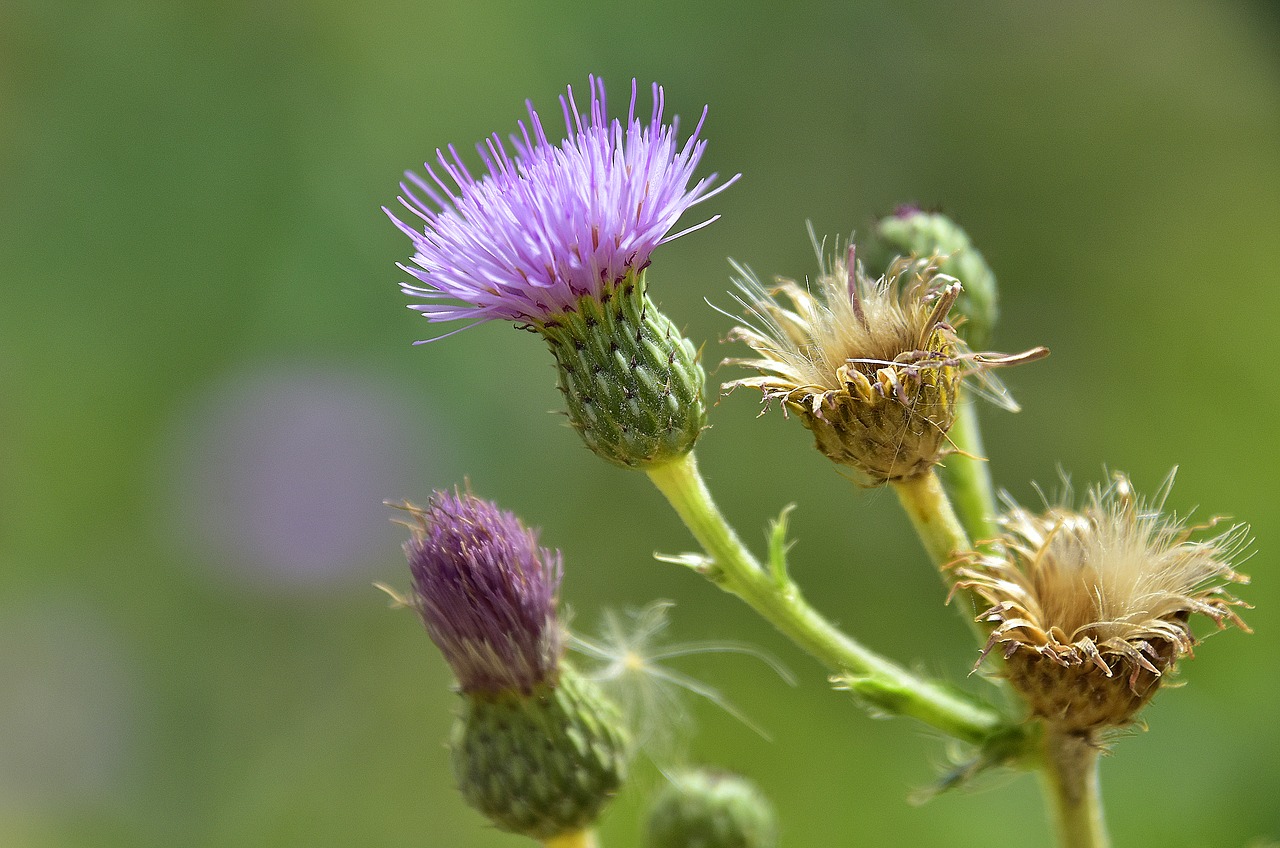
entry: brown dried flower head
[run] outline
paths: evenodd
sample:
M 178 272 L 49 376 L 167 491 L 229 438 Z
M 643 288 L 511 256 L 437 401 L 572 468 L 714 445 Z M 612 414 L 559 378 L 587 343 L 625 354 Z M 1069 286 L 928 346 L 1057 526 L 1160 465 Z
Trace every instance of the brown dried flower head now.
M 1149 700 L 1180 657 L 1190 656 L 1197 639 L 1187 622 L 1192 613 L 1203 614 L 1223 629 L 1229 622 L 1248 630 L 1233 608 L 1245 605 L 1226 591 L 1228 584 L 1248 582 L 1230 563 L 1250 544 L 1246 525 L 1234 525 L 1222 532 L 1206 534 L 1219 520 L 1192 526 L 1161 511 L 1173 480 L 1172 473 L 1151 502 L 1135 496 L 1128 477 L 1117 473 L 1109 486 L 1092 488 L 1082 510 L 1056 505 L 1038 516 L 1012 503 L 1002 522 L 1004 533 L 991 548 L 996 553 L 974 553 L 957 568 L 957 589 L 969 589 L 992 606 L 978 618 L 996 625 L 982 656 L 999 647 L 1005 656 L 1009 681 L 1029 702 L 1033 713 L 1066 732 L 1086 735 L 1128 723 Z
M 759 357 L 726 359 L 724 363 L 757 369 L 761 375 L 724 383 L 723 390 L 744 386 L 761 389 L 766 403 L 780 399 L 785 411 L 795 412 L 814 435 L 817 448 L 831 460 L 856 469 L 870 486 L 922 476 L 948 453 L 947 433 L 954 420 L 960 383 L 966 375 L 981 375 L 988 395 L 1011 410 L 1018 407 L 986 369 L 1026 361 L 1048 354 L 1043 347 L 1015 356 L 970 353 L 947 317 L 962 289 L 959 281 L 938 271 L 939 259 L 899 258 L 882 279 L 870 279 L 857 264 L 852 243 L 846 257 L 833 259 L 810 287 L 784 278 L 769 290 L 747 269 L 736 264 L 739 300 L 753 322 L 732 329 L 727 340 L 746 342 Z M 814 240 L 821 263 L 822 247 Z

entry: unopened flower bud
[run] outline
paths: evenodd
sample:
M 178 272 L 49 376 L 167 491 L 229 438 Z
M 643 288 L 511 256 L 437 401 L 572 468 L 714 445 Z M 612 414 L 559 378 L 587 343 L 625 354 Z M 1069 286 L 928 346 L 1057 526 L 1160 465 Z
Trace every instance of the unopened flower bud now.
M 1005 532 L 987 552 L 975 553 L 957 570 L 958 587 L 969 589 L 992 605 L 979 619 L 996 625 L 982 656 L 997 650 L 1004 654 L 1007 675 L 1014 688 L 1026 698 L 1033 713 L 1060 731 L 1092 738 L 1101 730 L 1126 724 L 1149 701 L 1180 657 L 1190 656 L 1197 639 L 1188 622 L 1192 614 L 1205 615 L 1221 628 L 1232 622 L 1247 630 L 1233 608 L 1244 604 L 1226 592 L 1227 584 L 1248 582 L 1231 568 L 1231 559 L 1248 544 L 1247 529 L 1239 524 L 1215 535 L 1195 538 L 1214 523 L 1191 527 L 1161 512 L 1172 476 L 1152 503 L 1136 497 L 1127 477 L 1117 474 L 1109 487 L 1092 489 L 1083 509 L 1055 506 L 1038 515 L 1013 505 L 1001 520 Z
M 777 843 L 777 826 L 774 812 L 769 802 L 753 783 L 737 775 L 709 770 L 688 770 L 675 773 L 653 802 L 647 821 L 646 848 L 774 848 Z
M 927 212 L 911 207 L 901 207 L 894 214 L 877 221 L 876 232 L 885 245 L 900 255 L 925 257 L 940 256 L 939 272 L 960 280 L 963 290 L 955 305 L 955 311 L 966 320 L 962 330 L 965 340 L 976 349 L 989 345 L 999 313 L 997 284 L 994 273 L 965 231 L 947 216 L 936 212 Z
M 412 595 L 403 602 L 415 609 L 456 675 L 465 706 L 453 731 L 453 770 L 464 798 L 500 828 L 541 840 L 588 827 L 624 781 L 629 742 L 618 710 L 592 682 L 578 675 L 563 659 L 564 630 L 555 608 L 561 573 L 561 554 L 538 546 L 537 535 L 512 514 L 469 494 L 437 493 L 426 510 L 405 506 L 414 519 L 411 539 L 404 545 L 413 578 Z
M 757 369 L 761 376 L 724 383 L 725 390 L 745 386 L 761 389 L 766 404 L 776 398 L 814 434 L 816 447 L 831 460 L 858 470 L 868 486 L 910 479 L 926 473 L 948 453 L 947 433 L 955 418 L 957 398 L 963 377 L 1048 354 L 1043 348 L 1015 356 L 972 353 L 948 322 L 948 314 L 963 288 L 928 259 L 898 259 L 878 281 L 866 276 L 856 261 L 852 244 L 846 258 L 836 259 L 809 287 L 782 278 L 773 290 L 766 289 L 748 270 L 736 282 L 746 297 L 742 299 L 755 323 L 733 328 L 728 339 L 747 342 L 759 358 L 733 358 L 725 362 Z
M 403 544 L 414 584 L 410 601 L 456 676 L 464 694 L 495 694 L 510 691 L 528 692 L 556 682 L 564 649 L 563 629 L 557 617 L 556 600 L 562 576 L 562 554 L 539 546 L 537 533 L 524 526 L 515 515 L 471 494 L 436 492 L 426 510 L 408 505 L 404 507 L 413 519 L 411 539 Z
M 596 685 L 563 663 L 557 685 L 539 688 L 528 695 L 516 692 L 467 697 L 452 737 L 454 774 L 464 798 L 501 829 L 540 840 L 588 828 L 621 786 L 627 769 L 628 741 L 617 706 L 605 698 Z

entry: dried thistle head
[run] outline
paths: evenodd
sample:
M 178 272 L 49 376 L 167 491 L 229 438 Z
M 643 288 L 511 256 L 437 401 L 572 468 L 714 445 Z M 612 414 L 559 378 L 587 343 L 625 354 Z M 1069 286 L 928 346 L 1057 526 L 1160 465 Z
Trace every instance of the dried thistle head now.
M 1197 639 L 1187 621 L 1194 612 L 1210 618 L 1220 629 L 1231 623 L 1248 630 L 1233 608 L 1245 605 L 1226 591 L 1229 584 L 1248 582 L 1231 564 L 1249 544 L 1247 526 L 1237 524 L 1216 533 L 1208 533 L 1218 520 L 1192 526 L 1162 511 L 1173 478 L 1171 474 L 1151 501 L 1136 496 L 1126 475 L 1116 474 L 1109 486 L 1092 488 L 1082 509 L 1054 505 L 1038 516 L 1012 503 L 1001 521 L 1004 531 L 990 553 L 974 553 L 958 568 L 958 588 L 968 589 L 992 605 L 979 618 L 996 625 L 983 655 L 999 647 L 1005 656 L 1009 681 L 1029 702 L 1034 713 L 1067 732 L 1086 734 L 1128 723 L 1150 699 L 1179 658 L 1191 655 Z
M 859 268 L 852 243 L 845 257 L 826 262 L 815 284 L 808 287 L 784 278 L 769 290 L 747 269 L 737 265 L 740 300 L 754 323 L 732 329 L 727 339 L 747 342 L 758 357 L 728 359 L 724 362 L 759 370 L 760 376 L 725 382 L 723 390 L 744 386 L 761 389 L 766 404 L 776 398 L 814 433 L 817 448 L 833 461 L 856 469 L 871 486 L 923 475 L 947 454 L 947 433 L 953 422 L 962 378 L 982 374 L 991 367 L 1036 359 L 1048 353 L 1043 347 L 1015 356 L 971 353 L 947 318 L 962 289 L 958 279 L 939 273 L 939 258 L 898 258 L 882 278 L 872 280 Z M 1008 408 L 1018 408 L 994 379 L 985 376 L 990 395 Z

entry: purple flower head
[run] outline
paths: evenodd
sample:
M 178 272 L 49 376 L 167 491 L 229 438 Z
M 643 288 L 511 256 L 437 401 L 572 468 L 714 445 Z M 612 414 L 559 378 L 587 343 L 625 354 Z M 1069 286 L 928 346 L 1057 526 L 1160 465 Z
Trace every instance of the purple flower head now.
M 562 629 L 556 614 L 556 600 L 562 573 L 561 553 L 537 546 L 537 533 L 525 527 L 513 513 L 501 510 L 492 503 L 467 494 L 436 492 L 426 510 L 408 508 L 417 520 L 412 537 L 404 546 L 413 580 L 412 605 L 417 609 L 430 635 L 453 670 L 464 692 L 529 691 L 541 684 L 556 681 L 562 651 Z
M 478 179 L 472 176 L 453 147 L 436 152 L 440 170 L 426 164 L 427 180 L 407 172 L 400 203 L 426 224 L 421 231 L 385 211 L 414 244 L 413 267 L 399 266 L 422 285 L 402 283 L 403 292 L 429 302 L 411 306 L 432 321 L 460 319 L 528 321 L 569 310 L 584 295 L 598 295 L 630 273 L 646 268 L 655 247 L 715 221 L 717 215 L 673 235 L 668 235 L 685 210 L 727 188 L 737 176 L 712 189 L 715 173 L 688 187 L 707 143 L 699 138 L 707 110 L 683 146 L 677 141 L 678 119 L 662 124 L 665 92 L 653 84 L 653 108 L 647 123 L 636 116 L 637 87 L 634 79 L 626 124 L 607 118 L 604 82 L 591 76 L 588 112 L 580 112 L 571 87 L 560 99 L 567 137 L 558 143 L 549 140 L 537 112 L 528 101 L 529 124 L 518 122 L 518 132 L 511 136 L 511 154 L 496 133 L 477 146 L 487 173 Z

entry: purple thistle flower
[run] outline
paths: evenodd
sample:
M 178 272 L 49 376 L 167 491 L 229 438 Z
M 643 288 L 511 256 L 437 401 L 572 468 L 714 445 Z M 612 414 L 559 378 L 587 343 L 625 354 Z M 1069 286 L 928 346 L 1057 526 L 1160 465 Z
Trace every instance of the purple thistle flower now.
M 556 144 L 550 141 L 531 102 L 526 101 L 530 123 L 518 122 L 519 132 L 511 136 L 512 156 L 496 133 L 477 146 L 488 173 L 476 180 L 452 146 L 436 153 L 440 171 L 426 164 L 428 180 L 407 172 L 400 202 L 426 224 L 420 231 L 383 209 L 414 244 L 413 267 L 399 265 L 422 285 L 402 283 L 404 293 L 430 301 L 410 307 L 435 322 L 458 319 L 527 321 L 566 311 L 585 295 L 597 295 L 646 266 L 655 247 L 712 223 L 717 215 L 673 235 L 668 235 L 686 209 L 719 193 L 738 179 L 738 175 L 712 189 L 715 173 L 688 187 L 707 143 L 699 138 L 707 109 L 682 147 L 677 142 L 678 119 L 663 125 L 664 91 L 654 83 L 652 112 L 646 124 L 636 116 L 637 85 L 634 79 L 626 124 L 607 118 L 604 82 L 589 77 L 590 101 L 587 113 L 580 112 L 571 87 L 560 99 L 567 137 Z
M 413 592 L 410 604 L 418 611 L 430 635 L 453 670 L 464 692 L 530 691 L 541 684 L 556 682 L 562 652 L 562 629 L 556 614 L 557 594 L 562 574 L 561 553 L 537 546 L 537 533 L 524 526 L 513 513 L 501 510 L 494 504 L 467 494 L 436 492 L 426 510 L 405 506 L 418 519 L 411 538 L 404 546 L 412 574 Z

